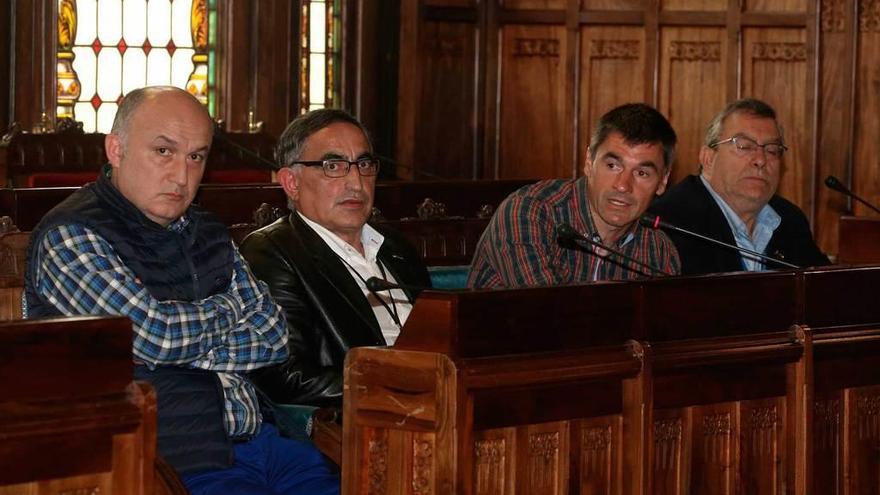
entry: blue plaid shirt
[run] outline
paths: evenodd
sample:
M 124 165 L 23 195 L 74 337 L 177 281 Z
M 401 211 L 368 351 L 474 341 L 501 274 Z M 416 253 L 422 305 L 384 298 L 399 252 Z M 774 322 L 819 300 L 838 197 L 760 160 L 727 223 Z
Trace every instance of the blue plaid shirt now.
M 38 250 L 36 288 L 49 302 L 65 315 L 124 315 L 132 319 L 134 331 L 133 350 L 135 360 L 153 368 L 159 365 L 180 365 L 217 372 L 224 389 L 226 408 L 226 429 L 230 436 L 248 436 L 258 432 L 261 420 L 255 389 L 240 373 L 287 360 L 287 325 L 280 309 L 269 296 L 266 285 L 256 280 L 233 245 L 234 255 L 232 280 L 227 290 L 199 301 L 160 301 L 154 298 L 133 272 L 126 267 L 110 245 L 93 231 L 80 225 L 73 224 L 55 227 L 47 232 Z M 179 229 L 184 218 L 168 227 L 174 230 Z

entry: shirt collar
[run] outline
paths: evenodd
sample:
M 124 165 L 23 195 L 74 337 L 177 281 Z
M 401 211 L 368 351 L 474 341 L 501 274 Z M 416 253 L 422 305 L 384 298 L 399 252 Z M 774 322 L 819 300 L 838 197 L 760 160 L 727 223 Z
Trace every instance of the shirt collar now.
M 304 222 L 315 231 L 334 252 L 340 256 L 347 259 L 354 255 L 362 256 L 355 248 L 328 229 L 304 216 L 298 211 L 294 211 Z M 362 228 L 361 233 L 361 240 L 364 250 L 364 254 L 362 257 L 371 262 L 375 262 L 379 251 L 384 241 L 384 236 L 377 231 L 369 224 L 365 224 Z
M 771 234 L 781 223 L 781 217 L 769 204 L 765 204 L 759 212 L 757 216 L 754 231 L 750 232 L 745 223 L 740 217 L 711 186 L 701 173 L 700 179 L 722 211 L 730 226 L 736 234 L 747 238 L 754 239 L 762 231 L 769 231 Z

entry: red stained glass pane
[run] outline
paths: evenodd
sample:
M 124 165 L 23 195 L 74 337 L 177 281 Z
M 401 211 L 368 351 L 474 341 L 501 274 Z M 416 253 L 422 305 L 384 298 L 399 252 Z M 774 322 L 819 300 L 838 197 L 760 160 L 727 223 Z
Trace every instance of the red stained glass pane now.
M 96 56 L 99 53 L 102 47 L 101 43 L 100 43 L 99 39 L 96 38 L 91 45 L 92 48 Z
M 167 45 L 166 48 L 171 56 L 173 56 L 176 48 L 177 48 L 172 39 Z
M 148 40 L 147 40 L 144 42 L 143 49 L 146 55 L 150 55 L 149 54 L 152 49 L 152 46 Z
M 119 50 L 120 54 L 121 55 L 125 55 L 124 54 L 127 49 L 128 48 L 126 43 L 125 42 L 124 38 L 122 38 L 117 45 L 117 49 Z
M 91 98 L 90 102 L 93 108 L 97 111 L 97 110 L 101 104 L 101 100 L 97 94 L 96 94 Z

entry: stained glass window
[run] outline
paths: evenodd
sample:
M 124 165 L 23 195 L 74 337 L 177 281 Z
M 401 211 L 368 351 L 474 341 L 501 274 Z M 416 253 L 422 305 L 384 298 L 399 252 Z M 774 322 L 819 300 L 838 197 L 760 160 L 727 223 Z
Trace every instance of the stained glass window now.
M 300 108 L 303 113 L 312 109 L 335 106 L 339 101 L 339 90 L 341 82 L 339 68 L 341 57 L 340 47 L 341 25 L 340 0 L 301 0 L 300 48 L 301 52 L 300 95 Z
M 56 117 L 70 117 L 81 122 L 86 132 L 109 132 L 119 103 L 124 95 L 134 89 L 150 85 L 172 85 L 184 88 L 205 104 L 213 116 L 215 105 L 214 76 L 214 57 L 216 14 L 215 0 L 58 0 L 57 102 Z

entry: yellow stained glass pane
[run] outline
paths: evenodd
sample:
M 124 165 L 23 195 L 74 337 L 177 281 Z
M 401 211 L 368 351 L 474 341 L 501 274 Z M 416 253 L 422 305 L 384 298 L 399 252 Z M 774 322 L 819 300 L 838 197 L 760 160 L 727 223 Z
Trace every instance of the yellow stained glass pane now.
M 104 103 L 98 109 L 96 118 L 97 122 L 96 131 L 103 133 L 109 133 L 112 128 L 112 123 L 119 105 L 115 103 Z
M 122 61 L 119 51 L 114 48 L 109 48 L 101 50 L 97 58 L 98 75 L 97 86 L 97 92 L 100 98 L 105 101 L 114 101 L 121 96 L 121 77 Z
M 78 45 L 89 45 L 97 38 L 97 30 L 96 23 L 97 19 L 96 0 L 77 0 L 77 30 L 74 43 Z
M 172 40 L 177 47 L 193 47 L 190 18 L 192 5 L 192 0 L 175 0 L 172 5 L 172 17 L 171 34 Z
M 147 31 L 147 37 L 153 47 L 165 47 L 171 39 L 171 6 L 168 0 L 151 0 L 148 4 Z
M 121 38 L 122 30 L 122 5 L 121 0 L 98 0 L 97 6 L 98 10 L 97 25 L 98 38 L 102 45 L 106 46 L 110 45 L 115 47 Z
M 152 49 L 147 57 L 147 77 L 146 86 L 159 85 L 167 85 L 171 84 L 171 69 L 170 65 L 171 59 L 167 50 Z
M 142 48 L 129 48 L 123 56 L 122 75 L 122 93 L 126 94 L 133 90 L 144 86 L 146 79 L 146 70 L 147 58 Z
M 123 28 L 124 38 L 128 46 L 142 46 L 146 38 L 146 23 L 144 22 L 147 17 L 147 2 L 144 0 L 125 0 L 123 7 Z
M 310 3 L 309 44 L 309 48 L 312 53 L 319 52 L 325 52 L 326 48 L 326 8 L 324 2 L 318 2 L 314 1 Z

